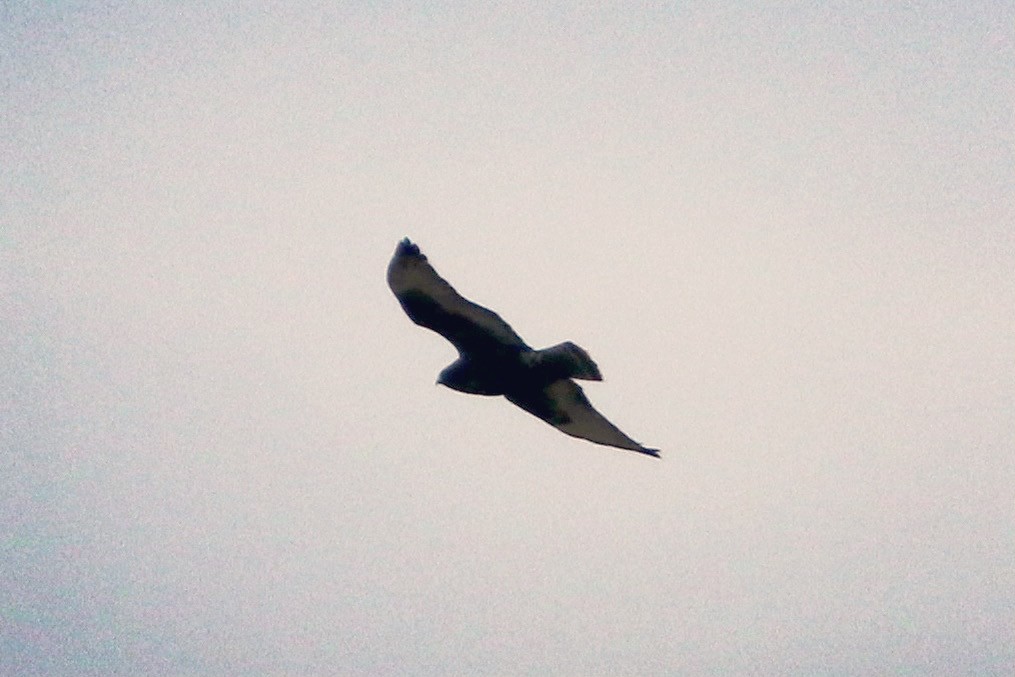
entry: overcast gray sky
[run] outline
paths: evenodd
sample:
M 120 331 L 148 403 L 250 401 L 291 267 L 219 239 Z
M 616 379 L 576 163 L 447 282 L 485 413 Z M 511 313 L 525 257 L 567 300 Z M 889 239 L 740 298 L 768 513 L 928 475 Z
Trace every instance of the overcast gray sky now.
M 1006 675 L 1015 672 L 1015 9 L 1011 2 L 596 3 L 239 3 L 13 2 L 0 3 L 0 672 L 21 675 Z M 436 374 L 455 357 L 450 343 L 408 321 L 384 282 L 396 241 L 408 234 L 463 294 L 498 311 L 535 347 L 570 339 L 589 350 L 607 379 L 585 387 L 595 405 L 635 439 L 664 450 L 662 461 L 571 439 L 507 403 L 435 387 Z

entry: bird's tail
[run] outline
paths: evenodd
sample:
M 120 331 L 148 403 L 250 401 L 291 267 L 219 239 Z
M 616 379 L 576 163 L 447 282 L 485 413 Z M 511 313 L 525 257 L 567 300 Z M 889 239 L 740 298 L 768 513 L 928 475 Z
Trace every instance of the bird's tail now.
M 565 378 L 571 378 L 600 381 L 602 377 L 598 367 L 585 350 L 569 341 L 536 351 L 540 365 L 559 373 Z

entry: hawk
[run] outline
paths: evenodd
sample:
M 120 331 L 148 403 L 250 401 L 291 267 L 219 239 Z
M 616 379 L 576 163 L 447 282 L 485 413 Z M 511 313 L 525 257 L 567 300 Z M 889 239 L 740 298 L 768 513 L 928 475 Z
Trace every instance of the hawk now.
M 464 298 L 435 271 L 417 245 L 405 238 L 398 245 L 387 270 L 387 282 L 403 309 L 414 323 L 439 333 L 452 343 L 459 353 L 458 359 L 440 372 L 437 383 L 465 393 L 492 396 L 503 395 L 511 402 L 567 434 L 597 443 L 659 457 L 659 450 L 640 445 L 612 424 L 593 407 L 580 387 L 572 379 L 603 380 L 598 367 L 582 348 L 569 341 L 535 351 L 496 313 Z

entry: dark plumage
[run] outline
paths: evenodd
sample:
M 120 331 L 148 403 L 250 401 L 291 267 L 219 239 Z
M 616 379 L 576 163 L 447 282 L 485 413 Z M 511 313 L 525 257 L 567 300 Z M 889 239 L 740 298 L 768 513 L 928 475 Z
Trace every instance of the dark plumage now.
M 599 369 L 584 350 L 570 341 L 535 351 L 497 314 L 462 297 L 432 267 L 416 245 L 406 238 L 399 243 L 387 270 L 387 281 L 404 310 L 415 323 L 437 332 L 449 340 L 458 350 L 459 358 L 440 373 L 438 383 L 466 393 L 486 395 L 503 395 L 511 402 L 569 435 L 605 445 L 631 450 L 658 457 L 658 450 L 644 447 L 627 436 L 594 409 L 581 388 L 572 379 L 602 380 Z

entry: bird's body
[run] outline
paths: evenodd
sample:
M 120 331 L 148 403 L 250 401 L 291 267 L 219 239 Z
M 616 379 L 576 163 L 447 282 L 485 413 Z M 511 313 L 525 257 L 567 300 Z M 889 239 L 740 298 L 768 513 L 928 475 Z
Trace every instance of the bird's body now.
M 440 373 L 438 383 L 462 392 L 492 396 L 502 395 L 518 406 L 570 435 L 602 444 L 658 456 L 658 450 L 644 447 L 628 437 L 596 411 L 573 379 L 603 380 L 599 369 L 584 350 L 573 343 L 566 342 L 541 350 L 534 350 L 497 314 L 460 296 L 432 267 L 416 245 L 405 238 L 398 246 L 386 272 L 388 283 L 406 313 L 415 323 L 438 332 L 450 341 L 459 352 L 459 358 Z

